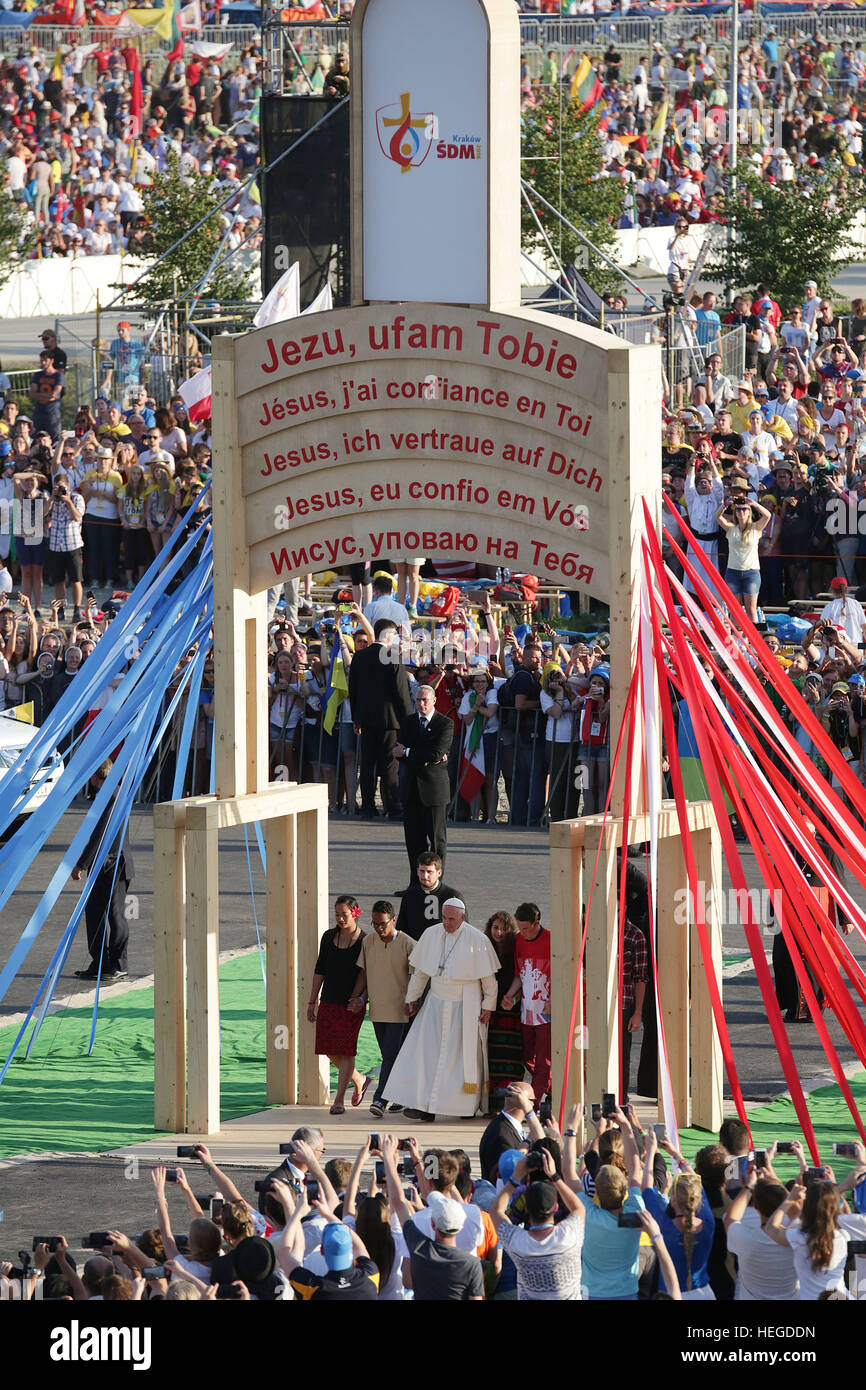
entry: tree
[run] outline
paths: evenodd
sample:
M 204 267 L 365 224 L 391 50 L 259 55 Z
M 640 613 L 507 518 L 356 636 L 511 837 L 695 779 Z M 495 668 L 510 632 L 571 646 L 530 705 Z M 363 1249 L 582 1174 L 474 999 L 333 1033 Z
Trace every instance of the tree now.
M 37 229 L 29 222 L 25 205 L 13 199 L 6 187 L 0 187 L 0 288 L 4 285 L 12 275 L 29 257 L 36 244 L 38 237 Z
M 153 176 L 152 185 L 141 190 L 145 213 L 150 229 L 144 253 L 155 258 L 155 263 L 137 283 L 142 296 L 158 302 L 188 295 L 205 276 L 217 252 L 225 230 L 221 223 L 221 204 L 227 195 L 213 176 L 196 175 L 191 179 L 182 175 L 178 156 L 171 152 L 166 171 Z M 202 288 L 206 297 L 226 302 L 245 302 L 250 296 L 248 274 L 236 260 L 223 257 Z M 173 246 L 183 232 L 194 227 L 202 218 L 208 218 L 172 251 Z
M 581 114 L 578 103 L 555 91 L 542 95 L 536 106 L 523 112 L 522 163 L 523 178 L 589 238 L 593 245 L 611 255 L 615 255 L 615 228 L 622 209 L 625 188 L 616 178 L 598 177 L 604 163 L 599 131 L 601 106 Z M 562 264 L 573 263 L 590 284 L 599 292 L 618 287 L 620 281 L 613 270 L 553 214 L 532 199 L 533 206 Z M 521 207 L 523 248 L 530 254 L 536 250 L 549 257 L 544 240 L 524 201 Z
M 784 307 L 802 300 L 806 279 L 815 279 L 822 295 L 831 293 L 831 279 L 853 261 L 862 258 L 862 247 L 850 235 L 856 215 L 866 207 L 866 183 L 861 172 L 834 158 L 814 174 L 804 173 L 796 180 L 772 184 L 748 166 L 738 165 L 736 195 L 725 199 L 724 214 L 734 233 L 728 245 L 719 240 L 713 260 L 704 267 L 704 277 L 720 279 L 728 291 L 765 282 Z

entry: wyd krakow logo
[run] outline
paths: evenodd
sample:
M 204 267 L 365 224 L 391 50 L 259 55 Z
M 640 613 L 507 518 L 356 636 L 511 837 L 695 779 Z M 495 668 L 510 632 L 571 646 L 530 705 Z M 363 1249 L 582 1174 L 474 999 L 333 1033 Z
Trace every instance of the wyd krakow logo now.
M 400 166 L 401 172 L 405 174 L 413 167 L 420 166 L 428 156 L 435 134 L 435 118 L 432 113 L 412 113 L 410 107 L 410 93 L 406 92 L 400 95 L 399 102 L 378 109 L 376 113 L 376 125 L 380 148 L 385 156 Z

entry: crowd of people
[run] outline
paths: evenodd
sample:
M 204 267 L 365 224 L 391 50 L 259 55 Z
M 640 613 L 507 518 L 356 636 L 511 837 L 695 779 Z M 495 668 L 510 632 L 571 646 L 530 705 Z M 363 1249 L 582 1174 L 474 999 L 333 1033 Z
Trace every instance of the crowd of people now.
M 261 205 L 257 189 L 242 190 L 243 181 L 259 163 L 258 103 L 262 84 L 261 44 L 248 44 L 219 61 L 193 55 L 178 61 L 142 60 L 131 38 L 101 41 L 93 53 L 83 45 L 71 47 L 58 60 L 34 47 L 0 61 L 0 152 L 6 189 L 37 235 L 32 255 L 44 257 L 117 254 L 147 255 L 150 233 L 141 192 L 176 159 L 185 178 L 211 177 L 227 202 L 222 217 L 232 245 L 260 245 Z
M 41 1297 L 78 1302 L 151 1300 L 338 1301 L 836 1301 L 866 1296 L 866 1146 L 850 1143 L 851 1168 L 838 1179 L 830 1166 L 811 1168 L 798 1141 L 755 1150 L 745 1124 L 733 1118 L 689 1163 L 659 1125 L 644 1132 L 632 1107 L 608 1107 L 590 1126 L 590 1142 L 579 1144 L 580 1107 L 572 1107 L 562 1132 L 553 1117 L 540 1118 L 527 1085 L 509 1086 L 505 1108 L 482 1135 L 479 1164 L 463 1149 L 422 1148 L 414 1137 L 372 1132 L 352 1157 L 328 1156 L 320 1128 L 300 1127 L 280 1149 L 282 1160 L 245 1196 L 232 1174 L 216 1165 L 207 1144 L 178 1150 L 215 1191 L 197 1195 L 183 1166 L 152 1168 L 157 1224 L 133 1235 L 116 1228 L 90 1232 L 83 1265 L 71 1256 L 69 1239 L 60 1233 L 19 1254 L 19 1264 L 0 1262 L 0 1296 L 30 1299 L 41 1281 Z M 774 1169 L 782 1148 L 796 1155 L 800 1176 L 785 1183 Z

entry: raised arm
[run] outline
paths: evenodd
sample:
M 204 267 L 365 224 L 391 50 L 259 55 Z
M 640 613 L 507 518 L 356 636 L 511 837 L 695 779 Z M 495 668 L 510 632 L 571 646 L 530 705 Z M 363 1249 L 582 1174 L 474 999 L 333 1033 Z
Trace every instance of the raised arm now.
M 401 1228 L 413 1217 L 414 1211 L 406 1201 L 398 1173 L 396 1160 L 397 1148 L 397 1138 L 392 1135 L 382 1135 L 382 1153 L 386 1183 L 386 1191 L 390 1208 L 399 1220 Z
M 152 1169 L 151 1175 L 156 1193 L 156 1202 L 158 1223 L 162 1234 L 166 1256 L 171 1259 L 176 1257 L 179 1252 L 173 1236 L 165 1195 L 166 1169 L 164 1165 L 158 1165 Z

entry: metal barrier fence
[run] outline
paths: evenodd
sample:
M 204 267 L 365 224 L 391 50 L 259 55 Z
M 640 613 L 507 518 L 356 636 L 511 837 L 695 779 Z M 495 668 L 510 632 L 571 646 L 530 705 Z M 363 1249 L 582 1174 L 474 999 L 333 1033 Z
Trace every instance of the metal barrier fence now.
M 580 711 L 567 721 L 569 738 L 558 728 L 557 741 L 546 737 L 548 716 L 540 711 L 507 711 L 511 727 L 501 728 L 502 711 L 495 732 L 483 734 L 485 784 L 471 801 L 462 795 L 458 779 L 466 726 L 454 733 L 449 759 L 451 798 L 447 817 L 450 823 L 478 821 L 532 829 L 555 821 L 603 811 L 609 773 L 609 748 L 606 741 L 593 747 L 579 743 Z M 322 782 L 328 786 L 330 810 L 347 815 L 361 815 L 367 809 L 358 802 L 366 763 L 362 737 L 348 719 L 338 717 L 332 734 L 325 733 L 320 709 L 311 711 L 311 703 L 322 705 L 323 689 L 318 697 L 298 701 L 283 724 L 270 725 L 270 780 Z M 144 777 L 136 800 L 144 804 L 171 799 L 175 772 L 175 754 L 186 708 L 184 697 Z M 199 707 L 181 795 L 199 795 L 207 792 L 210 785 L 213 723 Z M 373 778 L 376 811 L 384 814 L 390 810 Z M 166 708 L 172 695 L 165 694 Z

